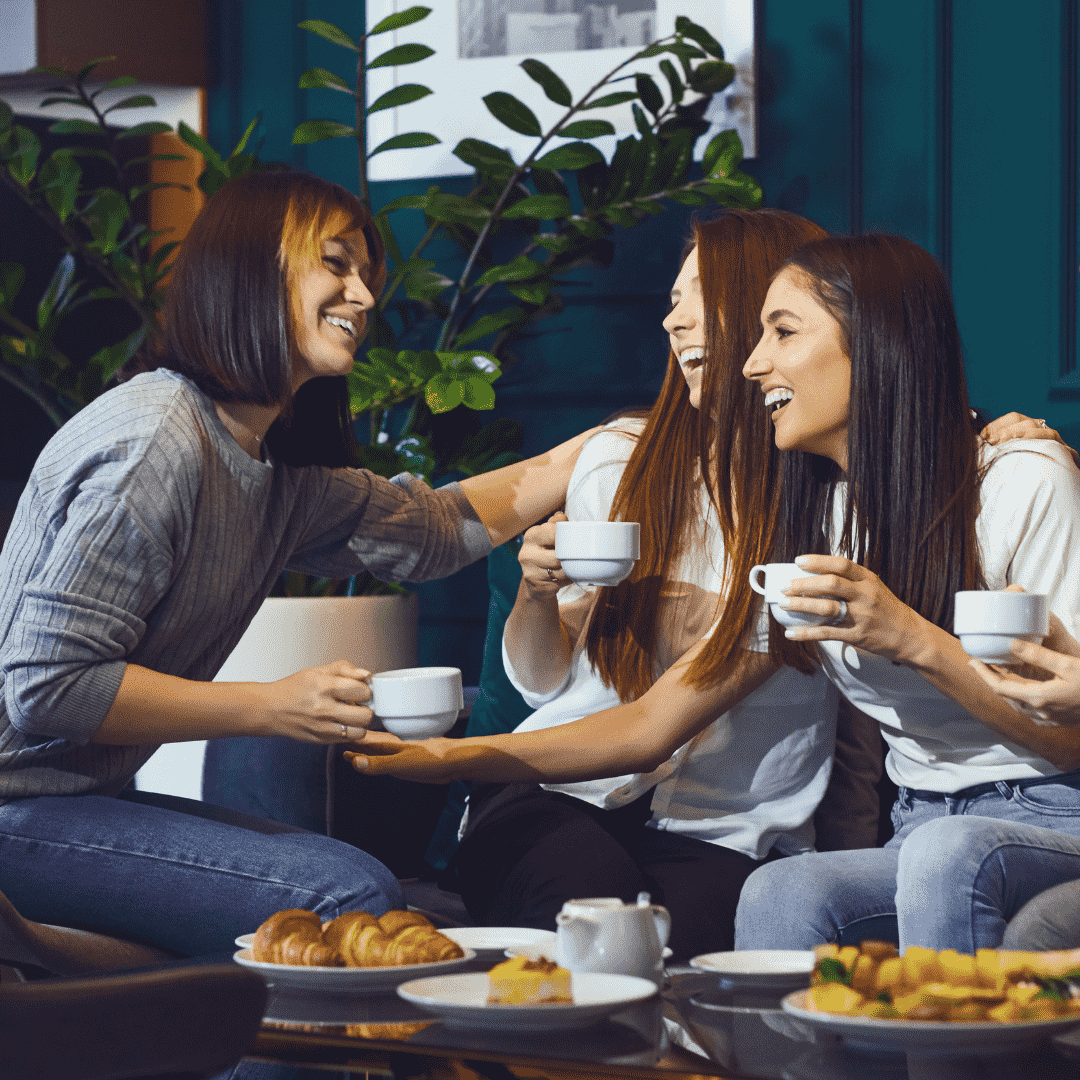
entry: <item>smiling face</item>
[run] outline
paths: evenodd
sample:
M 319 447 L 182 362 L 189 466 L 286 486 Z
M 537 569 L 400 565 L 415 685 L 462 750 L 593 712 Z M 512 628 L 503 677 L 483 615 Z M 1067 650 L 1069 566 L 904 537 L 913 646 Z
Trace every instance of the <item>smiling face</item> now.
M 699 273 L 698 253 L 696 247 L 688 255 L 671 290 L 672 309 L 663 321 L 663 325 L 669 336 L 672 350 L 678 359 L 689 390 L 689 401 L 694 408 L 700 408 L 702 388 L 705 332 L 705 308 Z
M 781 271 L 770 287 L 761 313 L 763 335 L 742 370 L 745 377 L 758 383 L 773 422 L 776 447 L 783 450 L 800 450 L 829 458 L 847 471 L 847 436 L 850 406 L 851 364 L 845 350 L 841 326 L 817 298 L 802 272 L 789 268 Z
M 295 346 L 293 361 L 293 392 L 311 377 L 346 375 L 352 370 L 354 354 L 365 329 L 367 311 L 373 308 L 375 301 L 367 283 L 371 279 L 372 269 L 365 238 L 362 229 L 322 241 L 322 256 L 319 262 L 298 270 L 292 292 Z

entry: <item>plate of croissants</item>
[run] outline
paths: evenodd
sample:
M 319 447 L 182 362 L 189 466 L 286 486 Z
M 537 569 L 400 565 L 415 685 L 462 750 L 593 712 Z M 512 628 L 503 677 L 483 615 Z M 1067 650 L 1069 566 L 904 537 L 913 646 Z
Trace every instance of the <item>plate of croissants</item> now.
M 464 949 L 438 931 L 424 915 L 408 911 L 390 911 L 378 918 L 362 911 L 348 912 L 324 924 L 316 913 L 299 909 L 289 909 L 272 914 L 255 932 L 250 946 L 234 953 L 235 962 L 259 972 L 272 988 L 352 994 L 385 992 L 421 974 L 446 972 L 471 961 L 476 955 L 472 949 Z

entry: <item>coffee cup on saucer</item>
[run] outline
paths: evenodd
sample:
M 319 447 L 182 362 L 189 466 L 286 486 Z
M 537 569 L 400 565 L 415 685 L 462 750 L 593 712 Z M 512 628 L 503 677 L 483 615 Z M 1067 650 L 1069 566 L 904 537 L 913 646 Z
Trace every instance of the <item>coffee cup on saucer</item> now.
M 1010 643 L 1016 639 L 1040 643 L 1049 630 L 1049 603 L 1047 595 L 1003 590 L 977 590 L 955 592 L 953 631 L 968 654 L 987 663 L 1006 664 L 1021 662 L 1011 651 Z
M 789 599 L 783 591 L 795 579 L 819 576 L 800 567 L 795 563 L 756 564 L 749 573 L 749 582 L 754 591 L 763 596 L 777 622 L 786 627 L 805 627 L 823 625 L 833 620 L 827 615 L 784 609 L 780 604 Z M 764 585 L 760 580 L 764 576 Z
M 453 726 L 464 704 L 461 672 L 459 668 L 434 666 L 391 670 L 374 674 L 370 677 L 371 699 L 368 703 L 384 729 L 404 740 L 423 739 L 442 735 Z
M 599 585 L 616 585 L 628 576 L 640 554 L 640 525 L 635 522 L 583 521 L 561 521 L 556 524 L 555 553 L 564 571 L 570 579 L 580 584 Z

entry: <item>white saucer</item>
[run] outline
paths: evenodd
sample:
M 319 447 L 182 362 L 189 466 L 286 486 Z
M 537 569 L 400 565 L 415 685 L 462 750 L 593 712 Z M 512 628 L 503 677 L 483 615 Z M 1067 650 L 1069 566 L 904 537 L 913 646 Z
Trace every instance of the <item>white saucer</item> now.
M 412 1004 L 437 1015 L 451 1028 L 495 1030 L 552 1031 L 586 1027 L 613 1013 L 655 995 L 658 989 L 651 981 L 633 976 L 592 973 L 572 973 L 573 1002 L 530 1005 L 488 1005 L 489 980 L 487 973 L 480 972 L 427 977 L 406 982 L 397 987 L 397 994 Z
M 440 933 L 454 941 L 462 948 L 474 951 L 479 959 L 497 962 L 507 956 L 510 950 L 530 951 L 553 949 L 556 935 L 553 931 L 520 927 L 463 927 L 441 929 Z
M 235 944 L 240 949 L 251 949 L 254 942 L 255 934 L 253 933 L 246 934 L 235 937 Z
M 807 986 L 816 960 L 812 951 L 790 950 L 741 950 L 698 955 L 688 962 L 693 967 L 720 975 L 721 983 L 765 989 L 781 989 Z
M 336 994 L 356 994 L 385 993 L 394 989 L 400 983 L 421 974 L 451 970 L 475 959 L 473 951 L 465 948 L 463 957 L 427 963 L 379 967 L 323 967 L 279 964 L 255 961 L 249 949 L 240 949 L 232 957 L 238 964 L 258 972 L 270 986 L 278 990 L 307 991 Z

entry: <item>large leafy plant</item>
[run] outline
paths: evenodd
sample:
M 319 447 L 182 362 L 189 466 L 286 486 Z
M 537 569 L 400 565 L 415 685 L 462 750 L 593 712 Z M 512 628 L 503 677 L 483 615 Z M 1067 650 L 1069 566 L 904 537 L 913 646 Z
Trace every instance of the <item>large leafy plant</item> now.
M 711 96 L 731 83 L 735 75 L 720 46 L 705 29 L 680 16 L 673 34 L 632 55 L 576 100 L 557 73 L 535 58 L 520 64 L 545 96 L 566 111 L 545 131 L 530 106 L 507 92 L 494 91 L 482 99 L 491 114 L 511 131 L 537 139 L 532 151 L 520 162 L 500 147 L 469 137 L 459 142 L 453 153 L 476 171 L 466 196 L 443 191 L 438 184 L 380 207 L 375 216 L 390 259 L 388 282 L 377 304 L 368 352 L 350 377 L 351 409 L 371 420 L 366 462 L 384 471 L 404 468 L 430 477 L 451 471 L 470 473 L 502 463 L 509 431 L 497 422 L 440 455 L 432 450 L 432 419 L 458 406 L 485 411 L 495 404 L 494 387 L 515 339 L 535 331 L 533 325 L 563 310 L 558 288 L 567 284 L 563 275 L 586 264 L 606 266 L 613 257 L 612 233 L 664 212 L 665 199 L 691 206 L 757 206 L 762 199 L 758 183 L 738 168 L 744 154 L 736 132 L 724 131 L 709 142 L 699 175 L 693 168 L 694 143 L 710 127 L 702 118 Z M 433 93 L 421 83 L 403 82 L 369 104 L 365 84 L 368 71 L 420 63 L 434 52 L 420 43 L 399 44 L 367 60 L 369 41 L 423 20 L 431 9 L 417 5 L 390 16 L 356 39 L 328 21 L 308 20 L 298 25 L 354 54 L 347 77 L 321 67 L 303 72 L 299 86 L 334 90 L 354 98 L 354 123 L 315 118 L 298 125 L 294 144 L 349 137 L 357 142 L 359 195 L 370 206 L 368 161 L 378 153 L 439 143 L 437 136 L 421 130 L 398 135 L 371 149 L 367 146 L 366 117 L 382 110 L 406 106 Z M 611 123 L 589 116 L 593 110 L 631 102 L 636 132 L 620 139 L 609 162 L 591 141 L 616 132 Z M 424 214 L 423 237 L 408 251 L 399 244 L 390 217 L 405 210 Z M 454 240 L 461 257 L 442 267 L 425 254 L 440 235 Z M 660 55 L 663 83 L 633 67 Z
M 0 262 L 0 376 L 38 404 L 57 427 L 100 393 L 116 369 L 158 332 L 157 315 L 163 303 L 169 256 L 177 246 L 140 222 L 139 202 L 155 189 L 177 185 L 146 180 L 147 167 L 156 161 L 180 159 L 180 155 L 143 153 L 147 137 L 173 131 L 167 123 L 149 122 L 126 127 L 117 124 L 125 110 L 156 105 L 153 97 L 138 93 L 104 106 L 101 95 L 136 83 L 129 75 L 95 86 L 91 83 L 97 66 L 115 58 L 105 56 L 74 72 L 48 67 L 34 69 L 54 80 L 42 105 L 75 105 L 87 118 L 58 120 L 48 128 L 49 134 L 65 139 L 65 144 L 46 154 L 35 131 L 15 123 L 10 107 L 0 100 L 0 184 L 54 233 L 64 251 L 29 321 L 20 316 L 17 303 L 27 277 L 22 263 Z M 127 310 L 117 337 L 87 357 L 70 355 L 57 347 L 57 334 L 64 322 L 90 304 L 109 302 Z M 244 152 L 255 122 L 225 160 L 182 123 L 178 135 L 205 155 L 208 164 L 198 183 L 208 194 L 232 177 L 259 166 L 254 154 Z M 91 178 L 87 162 L 97 165 Z

